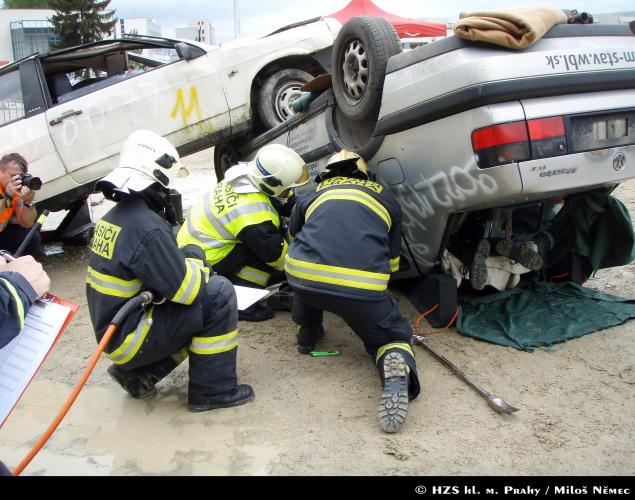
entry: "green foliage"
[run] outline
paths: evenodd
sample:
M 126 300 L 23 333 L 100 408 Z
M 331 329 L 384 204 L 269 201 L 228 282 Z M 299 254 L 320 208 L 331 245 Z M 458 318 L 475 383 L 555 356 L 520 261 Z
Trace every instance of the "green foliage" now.
M 3 3 L 3 7 L 9 9 L 36 9 L 34 8 L 46 9 L 50 8 L 50 2 L 47 0 L 5 0 Z
M 101 40 L 104 36 L 108 36 L 113 30 L 118 18 L 114 18 L 115 11 L 105 11 L 111 0 L 49 0 L 50 6 L 56 13 L 50 18 L 59 41 L 55 48 L 65 48 Z

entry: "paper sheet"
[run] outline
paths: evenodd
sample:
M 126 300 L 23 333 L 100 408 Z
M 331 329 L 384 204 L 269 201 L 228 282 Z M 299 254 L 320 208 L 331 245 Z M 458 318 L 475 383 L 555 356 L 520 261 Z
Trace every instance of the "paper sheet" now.
M 234 285 L 237 297 L 238 309 L 242 311 L 246 309 L 253 304 L 263 299 L 268 296 L 273 292 L 267 289 L 259 289 L 253 288 Z
M 35 374 L 47 354 L 62 331 L 74 308 L 48 300 L 44 301 L 40 300 L 31 307 L 26 317 L 23 330 L 8 344 L 0 350 L 0 428 Z

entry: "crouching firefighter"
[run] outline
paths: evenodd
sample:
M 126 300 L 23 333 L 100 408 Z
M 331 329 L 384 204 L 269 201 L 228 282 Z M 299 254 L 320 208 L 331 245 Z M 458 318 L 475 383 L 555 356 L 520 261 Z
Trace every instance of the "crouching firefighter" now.
M 195 247 L 189 257 L 178 248 L 169 223 L 160 215 L 173 213 L 168 200 L 169 186 L 181 167 L 178 154 L 170 142 L 153 132 L 141 130 L 130 135 L 123 147 L 118 168 L 97 183 L 96 189 L 117 203 L 97 224 L 90 254 L 86 289 L 88 306 L 97 341 L 101 339 L 111 320 L 125 302 L 143 290 L 152 290 L 156 301 L 145 309 L 130 314 L 116 332 L 105 351 L 112 363 L 107 372 L 135 399 L 147 398 L 155 393 L 155 385 L 189 356 L 188 410 L 195 412 L 241 405 L 255 398 L 250 385 L 238 385 L 236 373 L 237 339 L 237 309 L 235 292 L 230 282 L 221 276 L 210 274 L 201 251 Z
M 292 212 L 289 224 L 290 243 L 285 268 L 288 280 L 294 292 L 293 319 L 298 328 L 297 340 L 299 353 L 308 354 L 324 334 L 322 324 L 323 310 L 339 315 L 362 340 L 366 350 L 376 363 L 383 385 L 383 391 L 379 403 L 379 420 L 382 430 L 391 433 L 397 432 L 405 421 L 409 400 L 416 398 L 420 390 L 413 350 L 410 344 L 412 332 L 407 320 L 400 314 L 398 302 L 386 292 L 390 274 L 398 269 L 401 241 L 401 210 L 395 198 L 379 184 L 369 180 L 365 163 L 357 154 L 344 150 L 330 158 L 325 169 L 317 175 L 315 189 L 299 197 Z
M 277 144 L 271 144 L 260 149 L 253 160 L 247 163 L 238 163 L 227 170 L 224 178 L 193 209 L 177 236 L 178 246 L 196 245 L 203 250 L 208 263 L 213 266 L 215 272 L 230 279 L 234 284 L 260 289 L 284 279 L 284 261 L 287 251 L 280 214 L 280 200 L 287 201 L 293 188 L 305 184 L 309 179 L 309 171 L 303 159 L 290 148 Z M 239 313 L 239 319 L 247 321 L 262 321 L 272 318 L 274 313 L 270 305 L 263 301 Z

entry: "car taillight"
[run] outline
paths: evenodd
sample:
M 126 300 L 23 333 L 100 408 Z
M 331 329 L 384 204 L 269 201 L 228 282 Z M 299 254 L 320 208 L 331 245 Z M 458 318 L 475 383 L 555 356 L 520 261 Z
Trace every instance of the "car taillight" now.
M 527 123 L 523 121 L 495 125 L 479 129 L 472 132 L 472 145 L 478 159 L 478 166 L 481 168 L 487 168 L 508 163 L 530 159 L 529 140 L 527 129 Z
M 532 154 L 532 159 L 537 159 L 563 155 L 567 154 L 567 146 L 564 120 L 562 116 L 530 120 L 527 122 L 531 144 Z
M 553 117 L 499 124 L 479 129 L 472 132 L 472 145 L 477 158 L 479 168 L 487 168 L 514 162 L 551 157 L 567 154 L 566 134 L 563 116 Z

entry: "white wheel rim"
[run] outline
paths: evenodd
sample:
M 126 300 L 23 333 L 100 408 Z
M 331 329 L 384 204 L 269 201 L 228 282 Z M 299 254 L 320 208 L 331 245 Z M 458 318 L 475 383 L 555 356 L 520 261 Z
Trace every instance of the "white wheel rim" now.
M 276 93 L 274 103 L 276 115 L 280 121 L 287 121 L 294 113 L 292 106 L 293 102 L 301 96 L 300 87 L 305 83 L 294 81 L 293 82 L 289 82 L 280 87 Z

